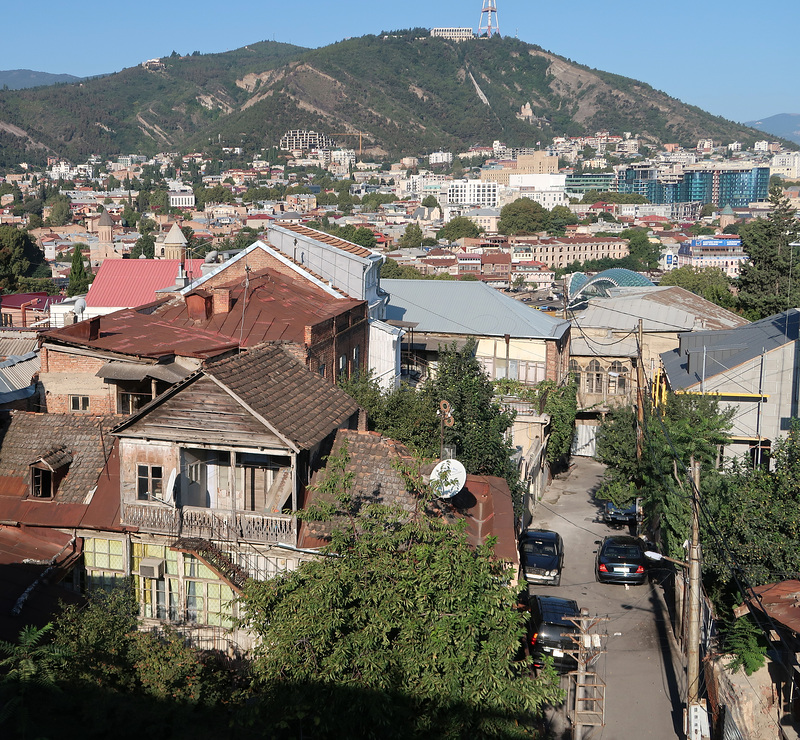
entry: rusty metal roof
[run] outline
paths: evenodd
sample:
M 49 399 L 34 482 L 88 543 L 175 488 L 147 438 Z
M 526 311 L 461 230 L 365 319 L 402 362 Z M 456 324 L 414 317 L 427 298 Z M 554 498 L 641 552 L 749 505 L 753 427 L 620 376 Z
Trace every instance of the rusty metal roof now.
M 762 585 L 752 589 L 759 596 L 748 600 L 751 605 L 767 613 L 769 617 L 782 624 L 800 636 L 800 580 L 787 580 L 778 583 Z
M 373 257 L 376 253 L 369 249 L 326 233 L 298 225 L 285 222 L 280 222 L 280 227 L 282 228 L 315 240 L 360 257 L 368 258 Z
M 214 287 L 230 289 L 229 309 L 202 319 L 191 319 L 184 296 L 166 299 L 132 309 L 126 309 L 99 317 L 100 326 L 98 339 L 91 340 L 81 337 L 81 323 L 43 333 L 48 340 L 139 357 L 158 358 L 172 355 L 205 359 L 217 356 L 240 346 L 251 347 L 268 341 L 288 341 L 305 345 L 306 328 L 330 319 L 362 303 L 358 300 L 336 298 L 305 280 L 293 278 L 268 268 L 251 275 L 246 285 L 240 280 Z

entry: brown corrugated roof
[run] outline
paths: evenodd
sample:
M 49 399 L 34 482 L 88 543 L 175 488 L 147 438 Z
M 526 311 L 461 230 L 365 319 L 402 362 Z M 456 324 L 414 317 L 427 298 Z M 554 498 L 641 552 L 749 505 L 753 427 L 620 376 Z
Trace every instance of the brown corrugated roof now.
M 279 345 L 265 345 L 232 357 L 209 363 L 203 372 L 231 391 L 271 425 L 280 434 L 301 449 L 311 449 L 359 410 L 358 404 L 349 395 L 303 365 L 292 357 Z
M 324 243 L 355 255 L 362 257 L 370 257 L 374 254 L 371 250 L 361 246 L 344 240 L 326 233 L 295 224 L 285 223 L 281 222 L 280 227 Z
M 781 582 L 759 586 L 752 589 L 759 598 L 752 598 L 748 600 L 751 605 L 764 611 L 773 619 L 800 635 L 800 580 L 787 580 Z

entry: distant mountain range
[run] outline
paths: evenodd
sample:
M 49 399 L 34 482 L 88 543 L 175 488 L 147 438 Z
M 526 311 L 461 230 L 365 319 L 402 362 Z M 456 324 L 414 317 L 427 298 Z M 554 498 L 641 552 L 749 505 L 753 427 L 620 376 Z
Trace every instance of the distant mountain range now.
M 310 129 L 330 135 L 339 144 L 358 150 L 363 144 L 364 158 L 433 152 L 442 149 L 455 152 L 499 139 L 511 147 L 544 145 L 557 136 L 591 135 L 602 130 L 637 133 L 648 147 L 672 142 L 694 147 L 701 138 L 752 145 L 763 134 L 686 104 L 642 82 L 590 68 L 514 38 L 496 37 L 459 42 L 431 37 L 425 28 L 350 39 L 314 50 L 267 40 L 220 54 L 165 57 L 149 67 L 139 66 L 76 84 L 0 92 L 0 168 L 24 161 L 41 164 L 50 153 L 81 162 L 89 155 L 194 150 L 218 143 L 242 147 L 248 154 L 276 145 L 288 129 Z
M 800 113 L 790 114 L 785 113 L 775 115 L 761 120 L 748 122 L 745 125 L 788 140 L 800 145 Z
M 15 90 L 56 84 L 61 83 L 77 82 L 82 79 L 73 75 L 65 74 L 54 74 L 24 69 L 16 70 L 0 70 L 0 89 L 6 87 L 11 90 Z

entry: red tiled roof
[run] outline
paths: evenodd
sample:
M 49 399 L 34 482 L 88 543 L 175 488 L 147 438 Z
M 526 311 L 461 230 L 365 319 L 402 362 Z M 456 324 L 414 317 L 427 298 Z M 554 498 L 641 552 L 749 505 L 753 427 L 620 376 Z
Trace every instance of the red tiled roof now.
M 90 287 L 86 300 L 88 306 L 93 308 L 110 307 L 135 307 L 150 303 L 158 298 L 156 291 L 173 286 L 176 281 L 180 260 L 132 259 L 107 259 L 102 262 L 95 278 Z M 185 269 L 195 278 L 200 276 L 203 259 L 191 259 L 185 261 Z
M 324 232 L 319 231 L 302 226 L 289 223 L 281 223 L 280 226 L 286 229 L 329 245 L 358 256 L 363 257 L 368 257 L 372 256 L 373 252 L 366 248 L 338 238 Z

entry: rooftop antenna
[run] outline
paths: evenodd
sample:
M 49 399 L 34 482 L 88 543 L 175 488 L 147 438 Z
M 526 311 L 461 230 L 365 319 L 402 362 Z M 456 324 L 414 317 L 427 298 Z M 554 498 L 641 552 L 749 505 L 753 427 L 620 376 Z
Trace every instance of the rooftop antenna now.
M 497 13 L 496 0 L 483 0 L 480 23 L 479 22 L 478 35 L 480 37 L 485 33 L 488 39 L 494 34 L 499 35 L 499 27 Z

